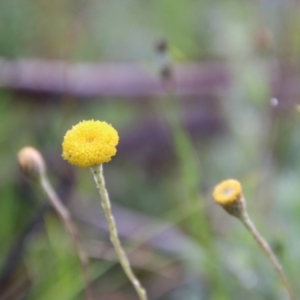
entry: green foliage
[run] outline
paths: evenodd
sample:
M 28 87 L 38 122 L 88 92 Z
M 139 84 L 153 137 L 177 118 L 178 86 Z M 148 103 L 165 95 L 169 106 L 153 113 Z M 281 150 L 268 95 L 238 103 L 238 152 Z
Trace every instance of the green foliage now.
M 90 272 L 97 299 L 134 299 L 134 292 L 115 259 L 105 229 L 101 224 L 101 208 L 96 189 L 88 170 L 70 167 L 61 157 L 61 144 L 64 132 L 80 120 L 97 119 L 112 123 L 119 131 L 121 143 L 117 156 L 104 167 L 107 184 L 114 210 L 124 208 L 138 216 L 131 232 L 125 234 L 124 243 L 133 263 L 135 271 L 149 292 L 149 299 L 174 300 L 210 299 L 215 300 L 236 299 L 251 300 L 284 299 L 282 288 L 269 263 L 244 228 L 211 201 L 211 192 L 215 184 L 226 178 L 235 178 L 241 181 L 251 217 L 279 256 L 295 294 L 299 294 L 300 272 L 298 266 L 300 247 L 298 240 L 300 224 L 299 184 L 300 164 L 300 113 L 296 111 L 292 96 L 279 99 L 279 106 L 271 107 L 270 100 L 274 95 L 269 83 L 274 71 L 274 62 L 293 60 L 295 66 L 299 63 L 299 13 L 287 4 L 261 2 L 262 7 L 247 1 L 186 1 L 156 0 L 152 1 L 120 0 L 103 1 L 33 0 L 1 0 L 0 5 L 0 56 L 8 59 L 17 58 L 63 59 L 73 62 L 132 62 L 153 64 L 155 42 L 164 37 L 170 44 L 170 52 L 176 53 L 186 61 L 201 63 L 224 62 L 230 75 L 230 87 L 193 99 L 164 95 L 142 99 L 99 97 L 91 99 L 77 99 L 71 95 L 51 96 L 0 90 L 0 275 L 7 262 L 12 268 L 0 296 L 15 295 L 2 299 L 61 300 L 84 299 L 83 286 L 78 260 L 69 237 L 60 220 L 50 211 L 45 212 L 26 235 L 16 260 L 8 258 L 16 240 L 46 200 L 38 186 L 21 176 L 15 161 L 16 154 L 21 147 L 29 145 L 37 147 L 43 154 L 47 163 L 49 176 L 73 214 L 84 246 L 90 256 Z M 213 130 L 199 122 L 192 133 L 185 125 L 191 118 L 188 111 L 195 101 L 194 112 L 199 120 L 208 120 L 218 128 Z M 271 48 L 260 49 L 256 33 L 266 28 L 272 32 Z M 121 212 L 117 220 L 118 228 L 132 225 Z M 170 228 L 178 230 L 178 243 L 172 244 Z M 211 100 L 213 108 L 210 116 L 201 110 Z M 152 239 L 166 233 L 157 245 Z

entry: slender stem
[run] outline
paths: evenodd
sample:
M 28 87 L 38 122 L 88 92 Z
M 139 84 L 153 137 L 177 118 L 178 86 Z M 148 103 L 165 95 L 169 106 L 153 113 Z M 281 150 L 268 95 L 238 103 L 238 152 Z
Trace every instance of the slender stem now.
M 110 239 L 115 249 L 117 256 L 124 271 L 127 276 L 133 285 L 138 295 L 140 300 L 147 300 L 146 292 L 133 272 L 131 268 L 130 263 L 123 249 L 120 241 L 118 235 L 117 229 L 113 215 L 111 210 L 111 206 L 109 196 L 105 186 L 105 182 L 103 172 L 103 165 L 95 166 L 90 168 L 93 175 L 95 181 L 100 194 L 101 202 L 105 215 L 107 221 L 110 234 Z
M 295 300 L 293 294 L 283 270 L 282 266 L 275 255 L 273 251 L 269 245 L 266 241 L 261 235 L 256 228 L 254 224 L 250 218 L 246 210 L 243 210 L 243 211 L 239 218 L 245 226 L 250 232 L 260 247 L 267 256 L 271 262 L 275 269 L 287 293 L 290 300 Z
M 87 300 L 92 300 L 94 299 L 90 283 L 90 279 L 88 273 L 88 260 L 86 255 L 84 251 L 81 246 L 78 235 L 78 231 L 73 222 L 70 214 L 68 210 L 64 205 L 49 182 L 49 181 L 45 174 L 40 180 L 40 184 L 43 189 L 47 195 L 51 204 L 54 208 L 64 224 L 71 237 L 73 244 L 78 256 L 80 264 L 81 271 L 85 286 L 85 294 Z

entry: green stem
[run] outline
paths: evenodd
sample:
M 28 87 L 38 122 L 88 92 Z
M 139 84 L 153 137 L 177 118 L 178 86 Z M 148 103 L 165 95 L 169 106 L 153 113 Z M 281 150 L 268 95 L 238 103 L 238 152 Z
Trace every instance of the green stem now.
M 110 239 L 115 249 L 117 256 L 124 271 L 134 287 L 138 295 L 140 300 L 147 300 L 146 292 L 133 272 L 131 268 L 130 263 L 123 249 L 120 241 L 118 235 L 117 229 L 113 215 L 111 210 L 111 206 L 109 196 L 105 186 L 105 181 L 103 173 L 103 165 L 96 166 L 92 167 L 91 166 L 91 170 L 99 192 L 100 194 L 101 202 L 108 225 L 109 230 L 110 234 Z
M 90 280 L 88 272 L 88 260 L 86 255 L 84 251 L 81 246 L 78 235 L 78 232 L 73 222 L 70 214 L 68 210 L 64 205 L 60 199 L 51 185 L 46 175 L 42 175 L 40 179 L 40 184 L 43 189 L 48 197 L 51 204 L 63 222 L 65 226 L 71 237 L 73 244 L 78 256 L 83 279 L 85 284 L 85 294 L 87 300 L 92 300 L 94 299 L 90 284 Z
M 243 211 L 239 218 L 245 226 L 250 232 L 260 247 L 267 256 L 271 263 L 274 267 L 287 293 L 290 300 L 295 300 L 293 294 L 283 270 L 282 266 L 271 248 L 264 238 L 261 235 L 256 228 L 254 224 L 250 218 L 246 210 L 243 210 Z

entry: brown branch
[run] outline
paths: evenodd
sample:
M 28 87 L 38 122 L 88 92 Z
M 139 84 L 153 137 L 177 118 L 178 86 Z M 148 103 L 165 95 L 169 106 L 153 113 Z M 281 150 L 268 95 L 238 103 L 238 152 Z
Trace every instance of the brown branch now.
M 10 60 L 0 57 L 0 88 L 21 92 L 53 94 L 66 94 L 78 97 L 111 96 L 135 98 L 156 96 L 164 93 L 164 88 L 159 71 L 153 64 L 123 63 L 70 63 L 55 60 L 51 61 L 36 59 L 24 59 Z M 232 79 L 230 65 L 225 62 L 214 62 L 193 62 L 172 65 L 176 87 L 176 92 L 181 96 L 214 96 L 224 89 L 230 87 Z M 300 91 L 300 65 L 283 60 L 270 63 L 270 97 L 275 97 L 279 99 L 279 106 L 285 109 L 293 108 L 295 104 L 299 103 Z
M 13 61 L 0 58 L 0 87 L 15 90 L 34 92 L 57 93 L 67 93 L 71 95 L 88 97 L 97 96 L 108 96 L 106 95 L 129 97 L 135 97 L 159 95 L 164 91 L 158 72 L 145 65 L 129 63 L 108 63 L 104 64 L 84 63 L 69 64 L 62 61 L 50 61 L 22 59 Z M 179 94 L 191 96 L 196 95 L 206 95 L 218 92 L 219 89 L 227 86 L 229 82 L 229 73 L 225 65 L 221 63 L 189 63 L 174 65 L 174 72 Z

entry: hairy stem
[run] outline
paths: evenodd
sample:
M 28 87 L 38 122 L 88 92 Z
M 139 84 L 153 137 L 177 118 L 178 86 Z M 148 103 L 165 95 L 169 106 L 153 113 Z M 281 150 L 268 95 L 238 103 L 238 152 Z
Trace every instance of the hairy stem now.
M 118 235 L 116 224 L 111 210 L 111 206 L 109 196 L 105 186 L 105 182 L 103 174 L 103 165 L 95 166 L 90 168 L 93 175 L 95 181 L 100 194 L 101 202 L 105 215 L 107 221 L 110 234 L 110 239 L 115 249 L 117 256 L 124 271 L 134 287 L 138 295 L 140 300 L 147 300 L 146 292 L 133 272 L 131 268 L 130 263 L 123 249 L 120 241 Z
M 240 216 L 239 217 L 239 218 L 245 226 L 250 232 L 260 247 L 267 256 L 274 267 L 287 293 L 290 300 L 295 300 L 293 294 L 283 270 L 282 266 L 275 255 L 273 251 L 269 245 L 266 241 L 261 235 L 256 228 L 254 224 L 250 218 L 246 210 L 244 210 Z
M 60 199 L 51 185 L 45 174 L 40 180 L 40 184 L 43 189 L 48 197 L 51 204 L 63 222 L 65 226 L 71 237 L 73 244 L 78 256 L 80 264 L 81 271 L 85 286 L 85 294 L 87 300 L 94 300 L 94 299 L 90 283 L 90 280 L 88 272 L 88 260 L 86 255 L 80 244 L 78 233 L 77 229 L 73 222 L 70 214 L 68 210 Z

